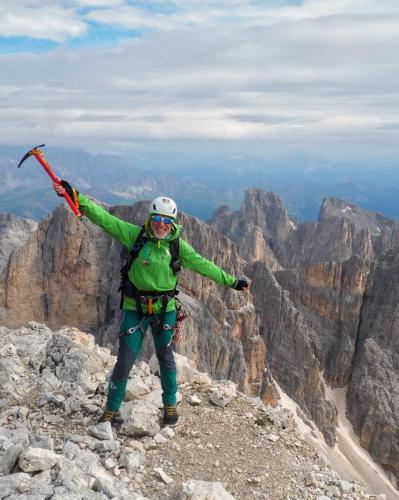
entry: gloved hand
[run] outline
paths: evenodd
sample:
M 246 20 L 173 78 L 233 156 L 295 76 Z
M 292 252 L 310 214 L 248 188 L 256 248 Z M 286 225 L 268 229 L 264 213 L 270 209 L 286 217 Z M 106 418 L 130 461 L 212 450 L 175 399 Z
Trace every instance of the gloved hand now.
M 248 290 L 249 284 L 248 280 L 244 278 L 240 278 L 239 280 L 238 278 L 233 288 L 238 291 Z
M 64 192 L 66 191 L 71 199 L 73 201 L 77 200 L 78 194 L 79 196 L 79 191 L 71 186 L 68 181 L 66 181 L 62 180 L 60 185 L 54 182 L 53 181 L 53 185 L 54 189 L 58 196 L 64 196 Z
M 54 183 L 54 188 L 56 191 L 58 196 L 63 196 L 63 195 L 64 189 L 73 201 L 74 201 L 75 197 L 79 195 L 79 191 L 78 191 L 70 185 L 67 181 L 63 180 L 61 180 L 61 185 L 63 189 L 63 191 L 58 184 Z M 75 195 L 74 194 L 75 191 Z

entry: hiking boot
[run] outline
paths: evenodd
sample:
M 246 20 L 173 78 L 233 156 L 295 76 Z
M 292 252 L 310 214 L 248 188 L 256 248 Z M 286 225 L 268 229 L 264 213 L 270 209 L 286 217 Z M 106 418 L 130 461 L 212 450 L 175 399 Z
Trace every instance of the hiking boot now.
M 163 422 L 163 426 L 171 426 L 171 427 L 177 424 L 178 418 L 178 414 L 174 405 L 165 405 L 164 408 Z
M 106 422 L 110 422 L 111 424 L 111 426 L 114 422 L 117 414 L 117 411 L 109 410 L 105 410 L 98 421 L 98 423 Z

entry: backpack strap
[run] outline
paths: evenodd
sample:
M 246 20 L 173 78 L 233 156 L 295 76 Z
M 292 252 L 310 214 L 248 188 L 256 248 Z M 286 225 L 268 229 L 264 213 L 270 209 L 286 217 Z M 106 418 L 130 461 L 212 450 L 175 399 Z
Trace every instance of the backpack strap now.
M 140 251 L 143 247 L 149 238 L 147 237 L 149 236 L 144 236 L 145 232 L 145 226 L 143 225 L 136 239 L 132 248 L 129 253 L 130 267 L 133 262 L 137 256 Z
M 148 236 L 144 236 L 145 232 L 145 226 L 143 225 L 130 251 L 128 253 L 125 249 L 125 256 L 124 258 L 125 262 L 120 271 L 120 286 L 118 290 L 121 292 L 120 309 L 123 309 L 124 293 L 125 295 L 126 288 L 129 282 L 128 273 L 134 260 L 137 258 L 138 254 L 148 240 Z M 139 316 L 142 316 L 142 311 L 141 304 L 137 304 Z
M 172 270 L 176 275 L 181 269 L 180 255 L 179 242 L 180 238 L 179 237 L 175 239 L 170 241 L 169 246 L 169 250 L 171 254 L 172 258 L 170 264 L 170 268 L 171 266 Z

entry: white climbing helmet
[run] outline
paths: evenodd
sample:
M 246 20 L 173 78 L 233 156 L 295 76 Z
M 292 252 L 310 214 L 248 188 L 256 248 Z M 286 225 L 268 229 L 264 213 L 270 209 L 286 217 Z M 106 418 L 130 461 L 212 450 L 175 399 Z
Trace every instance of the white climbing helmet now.
M 150 211 L 150 215 L 154 214 L 158 214 L 168 216 L 174 219 L 177 215 L 177 208 L 176 203 L 172 199 L 168 197 L 161 196 L 154 199 L 151 203 Z

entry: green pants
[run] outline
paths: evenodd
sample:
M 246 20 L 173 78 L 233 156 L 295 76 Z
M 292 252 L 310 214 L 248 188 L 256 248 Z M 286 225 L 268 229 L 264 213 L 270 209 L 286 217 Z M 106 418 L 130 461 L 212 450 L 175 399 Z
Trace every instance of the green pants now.
M 174 332 L 173 327 L 176 322 L 176 312 L 172 311 L 165 314 L 164 328 L 159 333 L 159 314 L 144 314 L 140 321 L 137 311 L 126 310 L 120 328 L 120 337 L 117 361 L 113 370 L 109 386 L 107 405 L 107 410 L 111 410 L 118 411 L 125 396 L 127 383 L 130 371 L 140 352 L 145 333 L 150 325 L 151 327 L 155 350 L 160 366 L 160 374 L 162 390 L 162 400 L 165 405 L 174 405 L 176 401 L 177 384 L 176 379 L 176 366 L 171 342 Z

